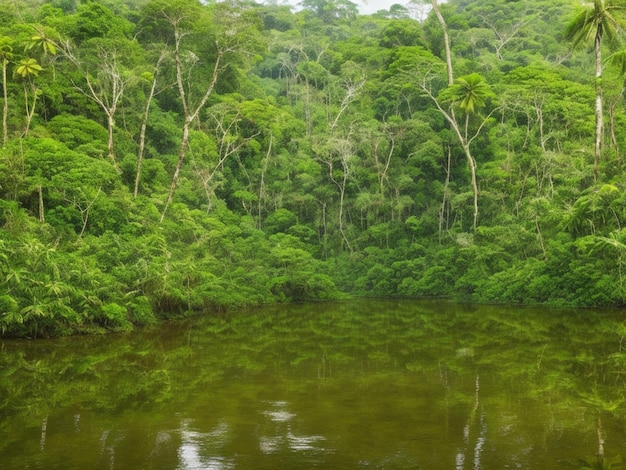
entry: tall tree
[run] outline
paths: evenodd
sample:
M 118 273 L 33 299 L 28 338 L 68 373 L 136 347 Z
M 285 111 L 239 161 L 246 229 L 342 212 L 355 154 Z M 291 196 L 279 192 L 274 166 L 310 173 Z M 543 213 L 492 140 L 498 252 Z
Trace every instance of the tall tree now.
M 595 57 L 595 88 L 596 92 L 595 105 L 595 125 L 594 173 L 597 178 L 598 172 L 598 165 L 602 150 L 603 120 L 603 107 L 602 84 L 603 67 L 602 60 L 602 46 L 605 39 L 609 42 L 614 41 L 617 31 L 622 31 L 617 14 L 626 9 L 623 0 L 594 0 L 592 4 L 588 4 L 575 16 L 566 29 L 566 36 L 576 46 L 583 42 L 593 41 L 593 46 Z
M 470 170 L 473 193 L 473 230 L 477 228 L 478 210 L 478 186 L 476 176 L 476 161 L 471 151 L 471 144 L 478 135 L 490 115 L 484 118 L 474 133 L 470 134 L 470 117 L 486 105 L 487 100 L 495 96 L 482 76 L 476 73 L 471 74 L 457 79 L 439 94 L 439 100 L 434 100 L 437 107 L 450 124 L 464 151 Z M 456 106 L 465 116 L 463 124 L 457 119 L 455 110 Z M 442 106 L 443 103 L 450 103 L 448 112 Z
M 14 73 L 23 80 L 25 106 L 26 124 L 23 132 L 23 136 L 27 136 L 29 132 L 30 126 L 34 113 L 39 92 L 38 88 L 34 81 L 34 77 L 36 77 L 44 70 L 35 58 L 25 58 L 20 61 Z M 30 103 L 29 92 L 31 92 L 32 96 L 32 104 Z
M 175 67 L 176 83 L 183 116 L 182 135 L 177 162 L 161 217 L 162 222 L 177 188 L 181 170 L 188 150 L 191 127 L 212 96 L 220 76 L 228 70 L 236 69 L 238 59 L 254 50 L 254 33 L 256 29 L 255 18 L 239 6 L 226 3 L 205 7 L 187 2 L 180 2 L 170 5 L 154 2 L 160 5 L 158 12 L 165 19 L 173 38 L 172 51 Z M 213 62 L 209 68 L 193 73 L 200 60 L 199 54 L 203 54 L 202 63 Z M 257 40 L 256 47 L 261 44 Z M 189 49 L 195 46 L 195 51 Z
M 108 133 L 108 156 L 116 170 L 120 172 L 115 153 L 114 136 L 116 114 L 122 99 L 132 77 L 123 64 L 131 55 L 135 44 L 124 39 L 116 40 L 101 39 L 97 38 L 87 42 L 87 54 L 95 60 L 90 64 L 88 60 L 82 58 L 79 49 L 67 41 L 61 46 L 62 53 L 77 69 L 82 77 L 82 83 L 78 81 L 73 82 L 74 87 L 81 93 L 96 103 L 102 110 L 106 117 Z
M 195 54 L 184 49 L 184 39 L 190 35 L 194 19 L 200 14 L 199 10 L 185 7 L 161 11 L 171 29 L 173 34 L 173 53 L 176 75 L 176 82 L 183 113 L 182 135 L 177 162 L 161 217 L 161 223 L 171 203 L 178 184 L 180 173 L 189 145 L 190 130 L 192 125 L 212 94 L 223 66 L 222 62 L 223 52 L 216 41 L 217 52 L 214 58 L 213 68 L 209 76 L 209 80 L 201 93 L 200 98 L 197 102 L 191 101 L 191 92 L 187 78 L 190 73 L 190 69 L 195 66 L 199 58 Z
M 260 130 L 248 135 L 244 132 L 241 126 L 243 119 L 240 105 L 226 101 L 209 108 L 206 124 L 208 132 L 213 136 L 216 147 L 214 155 L 206 156 L 200 164 L 196 164 L 196 175 L 201 180 L 207 199 L 207 210 L 212 208 L 212 199 L 215 187 L 214 180 L 228 158 L 235 157 L 254 139 L 259 136 Z
M 431 5 L 444 34 L 445 61 L 447 74 L 448 88 L 443 90 L 443 95 L 438 99 L 431 90 L 430 83 L 422 82 L 421 88 L 433 101 L 440 112 L 451 126 L 461 145 L 467 160 L 470 171 L 473 194 L 473 230 L 477 228 L 478 214 L 478 186 L 476 176 L 476 161 L 471 151 L 471 144 L 487 121 L 487 118 L 483 119 L 476 132 L 470 135 L 469 130 L 470 117 L 476 109 L 483 107 L 487 99 L 493 95 L 483 77 L 476 73 L 454 80 L 454 76 L 451 49 L 446 20 L 441 13 L 437 0 L 431 0 Z M 456 115 L 456 106 L 465 114 L 464 123 L 459 121 Z M 446 103 L 450 105 L 448 109 L 443 109 Z
M 432 8 L 441 26 L 444 39 L 444 44 L 445 56 L 448 80 L 448 84 L 452 84 L 454 80 L 454 76 L 452 62 L 452 58 L 450 42 L 447 24 L 440 10 L 437 0 L 431 0 Z
M 8 137 L 8 102 L 7 79 L 7 70 L 9 62 L 13 57 L 13 49 L 11 45 L 12 39 L 7 36 L 2 36 L 0 39 L 0 59 L 2 70 L 3 103 L 2 125 L 3 133 L 3 145 L 6 145 Z
M 136 199 L 138 197 L 139 189 L 142 173 L 143 161 L 145 146 L 145 142 L 147 123 L 150 112 L 150 108 L 153 100 L 157 92 L 157 87 L 158 75 L 162 63 L 167 55 L 167 51 L 162 51 L 159 56 L 154 67 L 154 72 L 144 72 L 141 77 L 145 81 L 150 83 L 150 89 L 147 96 L 139 134 L 139 145 L 137 157 L 137 165 L 134 190 L 133 194 Z

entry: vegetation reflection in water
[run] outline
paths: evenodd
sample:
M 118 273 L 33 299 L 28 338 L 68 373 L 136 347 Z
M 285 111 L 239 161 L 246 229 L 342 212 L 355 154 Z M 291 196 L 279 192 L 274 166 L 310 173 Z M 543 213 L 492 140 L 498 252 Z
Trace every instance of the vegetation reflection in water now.
M 4 469 L 100 468 L 105 469 L 205 469 L 348 468 L 475 469 L 621 468 L 621 455 L 626 455 L 625 346 L 626 329 L 621 312 L 531 309 L 456 305 L 441 301 L 413 301 L 360 300 L 343 302 L 270 307 L 226 315 L 195 318 L 128 335 L 0 343 L 0 461 Z

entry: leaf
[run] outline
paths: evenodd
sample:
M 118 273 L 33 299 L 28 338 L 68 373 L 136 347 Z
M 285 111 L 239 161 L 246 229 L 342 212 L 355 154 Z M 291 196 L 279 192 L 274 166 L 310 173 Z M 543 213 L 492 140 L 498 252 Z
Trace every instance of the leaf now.
M 39 73 L 43 71 L 43 67 L 38 64 L 37 60 L 33 58 L 23 59 L 19 62 L 19 66 L 16 70 L 17 75 L 21 76 L 23 78 L 28 78 L 31 76 L 38 76 Z

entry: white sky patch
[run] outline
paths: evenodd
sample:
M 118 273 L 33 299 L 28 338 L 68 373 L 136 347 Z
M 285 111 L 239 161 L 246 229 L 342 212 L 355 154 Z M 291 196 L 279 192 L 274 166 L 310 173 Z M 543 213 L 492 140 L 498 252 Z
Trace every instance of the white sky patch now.
M 411 2 L 410 0 L 350 0 L 357 5 L 360 14 L 365 15 L 373 14 L 381 10 L 388 10 L 395 4 L 405 7 L 410 10 L 415 11 L 416 9 L 424 12 L 423 16 L 426 16 L 427 12 L 431 10 L 430 0 L 420 0 Z M 302 0 L 256 0 L 257 2 L 262 3 L 278 5 L 289 5 L 299 10 L 299 4 Z M 447 0 L 439 0 L 439 4 L 447 3 Z M 420 19 L 422 16 L 420 13 Z

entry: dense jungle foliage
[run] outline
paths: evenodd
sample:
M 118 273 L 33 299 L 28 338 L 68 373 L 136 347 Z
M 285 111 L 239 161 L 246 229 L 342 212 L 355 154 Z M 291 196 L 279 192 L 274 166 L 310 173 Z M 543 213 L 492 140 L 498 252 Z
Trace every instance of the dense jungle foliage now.
M 350 1 L 304 0 L 300 8 L 235 1 L 201 3 L 194 0 L 3 0 L 0 22 L 2 145 L 0 152 L 0 335 L 29 337 L 128 328 L 171 316 L 272 302 L 317 300 L 346 296 L 446 296 L 462 301 L 583 306 L 623 306 L 626 296 L 622 270 L 626 267 L 626 168 L 625 49 L 622 43 L 626 13 L 624 0 L 605 0 L 582 4 L 579 0 L 456 0 L 434 5 L 425 19 L 419 5 L 396 6 L 363 16 Z

